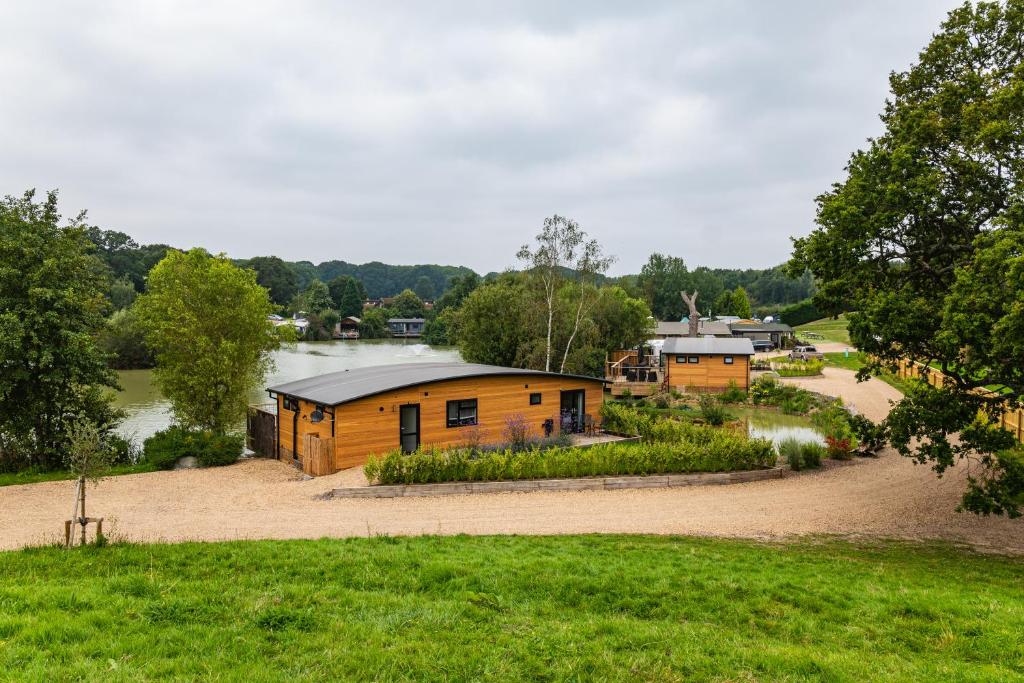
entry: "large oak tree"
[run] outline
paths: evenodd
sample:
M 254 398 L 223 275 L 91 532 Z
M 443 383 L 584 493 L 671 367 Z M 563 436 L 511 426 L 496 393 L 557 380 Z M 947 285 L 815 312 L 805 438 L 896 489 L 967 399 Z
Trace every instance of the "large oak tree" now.
M 831 314 L 849 310 L 851 340 L 873 359 L 861 375 L 892 369 L 900 358 L 908 358 L 941 371 L 949 378 L 940 389 L 921 382 L 894 407 L 883 427 L 897 450 L 942 472 L 959 460 L 968 460 L 970 483 L 962 507 L 977 512 L 1017 515 L 1024 495 L 1024 464 L 1011 436 L 994 425 L 1004 409 L 1020 405 L 1024 390 L 1024 212 L 1021 179 L 1024 172 L 1024 1 L 1010 0 L 1005 3 L 966 4 L 952 12 L 909 70 L 890 75 L 891 93 L 881 116 L 886 131 L 850 157 L 846 179 L 818 198 L 817 230 L 797 241 L 789 272 L 795 275 L 809 268 L 817 279 L 816 307 Z

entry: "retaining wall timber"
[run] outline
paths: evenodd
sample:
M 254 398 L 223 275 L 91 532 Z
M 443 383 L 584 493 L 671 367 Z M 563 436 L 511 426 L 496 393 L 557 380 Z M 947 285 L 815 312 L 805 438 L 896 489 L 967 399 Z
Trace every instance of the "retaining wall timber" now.
M 475 494 L 480 493 L 556 491 L 609 490 L 648 488 L 666 488 L 702 485 L 729 484 L 783 478 L 790 471 L 781 467 L 761 470 L 644 476 L 587 477 L 583 478 L 474 482 L 461 482 L 403 485 L 382 485 L 333 489 L 330 496 L 336 498 L 384 498 Z

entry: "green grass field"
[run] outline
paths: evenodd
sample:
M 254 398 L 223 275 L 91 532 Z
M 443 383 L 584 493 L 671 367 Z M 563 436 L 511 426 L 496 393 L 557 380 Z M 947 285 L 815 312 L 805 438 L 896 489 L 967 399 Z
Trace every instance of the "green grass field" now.
M 29 470 L 15 473 L 0 473 L 0 487 L 14 485 L 73 479 L 77 477 L 69 471 L 63 470 L 43 471 Z M 113 476 L 155 471 L 155 467 L 149 463 L 140 463 L 133 465 L 118 465 L 111 468 L 105 476 Z
M 838 319 L 823 319 L 798 326 L 795 329 L 799 338 L 801 332 L 810 332 L 820 334 L 827 341 L 849 344 L 850 340 L 847 328 L 848 322 L 845 317 L 841 315 Z M 807 341 L 816 341 L 813 339 L 807 339 Z
M 974 554 L 946 547 L 899 544 L 855 545 L 831 541 L 776 545 L 669 537 L 569 536 L 565 537 L 436 537 L 95 547 L 69 551 L 47 548 L 0 554 L 0 669 L 6 678 L 33 680 L 136 680 L 168 677 L 180 680 L 647 680 L 1024 681 L 1024 560 Z

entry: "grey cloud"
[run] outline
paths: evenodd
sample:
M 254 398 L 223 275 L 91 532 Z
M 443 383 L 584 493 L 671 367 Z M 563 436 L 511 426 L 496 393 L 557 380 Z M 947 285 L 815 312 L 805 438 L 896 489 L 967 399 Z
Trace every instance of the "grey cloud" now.
M 516 247 L 535 233 L 545 215 L 557 212 L 574 216 L 620 258 L 616 271 L 636 271 L 652 250 L 670 251 L 697 265 L 768 266 L 786 259 L 790 236 L 810 230 L 815 196 L 840 177 L 847 155 L 878 131 L 889 71 L 907 67 L 949 9 L 947 2 L 750 2 L 386 3 L 341 6 L 330 3 L 9 3 L 0 9 L 0 77 L 6 85 L 0 111 L 0 193 L 18 193 L 28 187 L 61 188 L 66 214 L 87 207 L 94 223 L 128 232 L 141 241 L 203 246 L 238 256 L 275 253 L 289 259 L 461 263 L 485 272 L 511 265 Z

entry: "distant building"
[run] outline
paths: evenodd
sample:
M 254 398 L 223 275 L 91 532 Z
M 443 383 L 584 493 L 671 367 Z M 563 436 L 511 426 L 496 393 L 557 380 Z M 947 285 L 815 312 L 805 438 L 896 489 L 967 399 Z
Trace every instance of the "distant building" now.
M 654 338 L 665 339 L 676 337 L 685 337 L 689 335 L 689 322 L 658 321 L 656 325 Z M 729 337 L 734 336 L 727 323 L 716 321 L 700 320 L 697 333 L 702 336 Z
M 747 390 L 750 384 L 749 358 L 755 354 L 752 342 L 747 338 L 687 337 L 675 337 L 665 341 L 661 353 L 665 376 L 665 382 L 668 387 L 683 391 L 694 389 L 700 391 L 724 391 L 733 381 L 740 389 Z
M 390 318 L 387 322 L 390 332 L 393 337 L 421 337 L 425 323 L 425 318 Z
M 783 348 L 787 339 L 793 339 L 795 332 L 791 326 L 781 323 L 764 323 L 752 321 L 742 321 L 730 324 L 730 328 L 734 337 L 743 337 L 755 341 L 770 341 L 775 348 Z
M 336 324 L 333 337 L 341 339 L 359 339 L 359 334 L 358 327 L 361 321 L 360 317 L 348 316 L 343 318 Z

